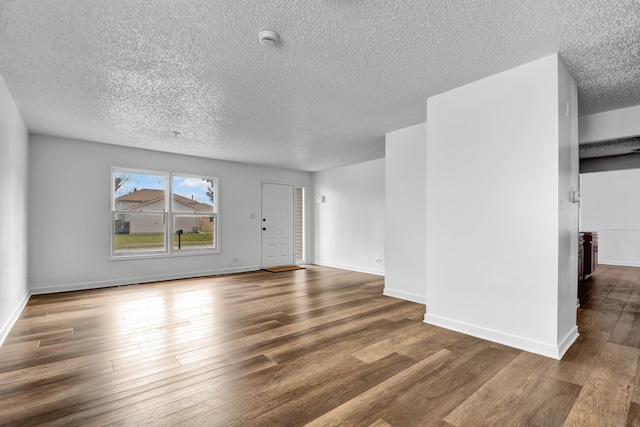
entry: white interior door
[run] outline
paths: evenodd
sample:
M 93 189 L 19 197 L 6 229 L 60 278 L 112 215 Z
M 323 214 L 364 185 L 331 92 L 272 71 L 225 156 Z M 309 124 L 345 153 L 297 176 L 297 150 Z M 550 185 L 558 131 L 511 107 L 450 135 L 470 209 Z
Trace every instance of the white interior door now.
M 262 220 L 261 224 L 262 242 L 262 267 L 265 268 L 295 264 L 294 253 L 294 187 L 289 185 L 262 183 Z

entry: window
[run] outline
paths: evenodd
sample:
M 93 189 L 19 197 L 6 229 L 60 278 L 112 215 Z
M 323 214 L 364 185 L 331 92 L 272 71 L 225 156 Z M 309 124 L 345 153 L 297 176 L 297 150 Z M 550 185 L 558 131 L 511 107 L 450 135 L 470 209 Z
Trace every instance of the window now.
M 112 253 L 113 257 L 126 256 L 155 255 L 210 251 L 217 250 L 217 178 L 118 168 L 112 168 L 113 195 L 112 200 Z
M 216 193 L 215 188 L 216 179 L 190 176 L 172 176 L 172 201 L 171 205 L 174 234 L 173 250 L 215 249 L 215 236 L 216 214 L 214 210 Z

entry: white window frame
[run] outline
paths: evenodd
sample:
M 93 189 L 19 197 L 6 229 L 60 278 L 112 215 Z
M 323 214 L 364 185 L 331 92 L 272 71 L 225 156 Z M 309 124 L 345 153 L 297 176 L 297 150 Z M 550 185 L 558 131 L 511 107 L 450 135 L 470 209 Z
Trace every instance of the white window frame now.
M 196 255 L 220 254 L 219 207 L 219 177 L 161 171 L 127 167 L 111 166 L 110 171 L 110 180 L 111 184 L 110 201 L 110 259 L 115 260 Z M 132 212 L 128 210 L 116 209 L 115 184 L 115 172 L 122 172 L 134 174 L 143 174 L 163 176 L 165 180 L 165 188 L 164 207 L 162 211 L 156 211 Z M 142 250 L 137 252 L 115 253 L 115 218 L 116 214 L 130 215 L 145 214 L 162 215 L 164 227 L 164 249 L 158 249 Z M 212 181 L 214 197 L 213 204 L 213 212 L 183 211 L 173 211 L 173 183 L 174 177 L 200 179 Z M 192 216 L 196 217 L 207 216 L 213 217 L 213 247 L 188 246 L 180 249 L 174 248 L 175 216 Z

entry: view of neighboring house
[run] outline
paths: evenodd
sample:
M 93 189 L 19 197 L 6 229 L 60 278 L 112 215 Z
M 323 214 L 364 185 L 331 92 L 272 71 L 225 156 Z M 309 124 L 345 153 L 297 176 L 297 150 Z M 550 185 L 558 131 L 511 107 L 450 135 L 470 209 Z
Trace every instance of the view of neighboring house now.
M 165 228 L 163 224 L 164 216 L 157 213 L 165 211 L 165 191 L 156 189 L 137 189 L 115 200 L 115 209 L 122 211 L 131 211 L 132 214 L 119 213 L 116 222 L 116 234 L 160 234 L 164 232 Z M 182 230 L 186 233 L 213 231 L 213 215 L 192 215 L 197 213 L 208 214 L 213 214 L 213 206 L 173 193 L 172 210 L 176 213 L 174 230 Z

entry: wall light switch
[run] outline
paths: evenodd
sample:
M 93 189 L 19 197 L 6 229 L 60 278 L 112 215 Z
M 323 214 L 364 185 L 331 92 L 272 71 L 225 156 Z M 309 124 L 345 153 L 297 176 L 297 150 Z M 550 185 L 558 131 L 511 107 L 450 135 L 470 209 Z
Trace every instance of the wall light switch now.
M 317 203 L 324 203 L 325 201 L 325 196 L 323 195 L 319 195 L 321 196 L 317 196 Z

